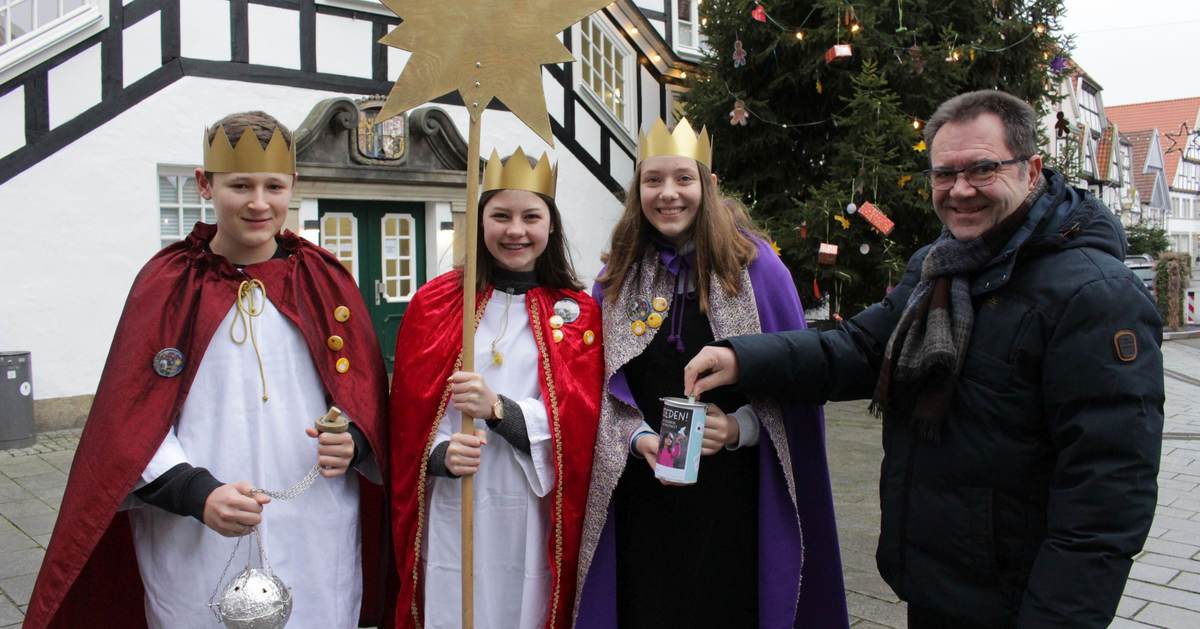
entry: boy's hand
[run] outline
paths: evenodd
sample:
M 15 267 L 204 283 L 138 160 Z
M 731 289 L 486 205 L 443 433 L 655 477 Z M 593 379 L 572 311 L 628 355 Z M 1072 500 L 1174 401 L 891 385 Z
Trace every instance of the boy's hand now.
M 204 524 L 216 532 L 227 537 L 238 537 L 249 533 L 262 521 L 261 515 L 264 505 L 270 502 L 270 497 L 263 494 L 250 494 L 253 488 L 248 481 L 240 481 L 236 483 L 222 485 L 209 494 L 204 507 L 203 518 Z
M 452 374 L 449 379 L 451 386 L 451 397 L 450 401 L 455 408 L 465 415 L 477 419 L 493 419 L 493 410 L 494 404 L 498 399 L 497 395 L 488 387 L 482 376 L 473 372 L 459 371 Z
M 703 456 L 709 456 L 730 445 L 737 444 L 740 437 L 740 427 L 735 418 L 728 415 L 714 404 L 708 404 L 701 452 Z
M 318 464 L 321 468 L 320 475 L 327 478 L 344 475 L 353 460 L 355 449 L 352 436 L 349 432 L 337 433 L 324 432 L 320 433 L 312 426 L 306 429 L 307 436 L 318 439 Z
M 454 433 L 451 437 L 445 459 L 446 468 L 453 474 L 460 477 L 476 474 L 479 470 L 482 448 L 486 443 L 486 438 L 482 435 L 474 436 L 463 433 Z

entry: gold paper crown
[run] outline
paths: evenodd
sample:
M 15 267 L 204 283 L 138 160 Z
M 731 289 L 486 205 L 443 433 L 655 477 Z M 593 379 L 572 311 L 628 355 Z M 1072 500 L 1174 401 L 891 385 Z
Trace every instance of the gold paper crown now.
M 706 128 L 703 126 L 699 134 L 695 133 L 686 118 L 680 120 L 673 132 L 668 133 L 665 122 L 660 118 L 653 123 L 649 133 L 639 134 L 639 163 L 650 157 L 667 156 L 679 156 L 693 159 L 711 169 L 712 163 L 712 144 Z
M 235 147 L 231 143 L 222 125 L 218 125 L 211 145 L 208 140 L 210 129 L 204 131 L 204 169 L 209 172 L 218 173 L 238 172 L 243 173 L 296 173 L 295 149 L 294 144 L 289 147 L 279 129 L 275 129 L 265 150 L 254 131 L 248 128 L 244 130 Z
M 556 187 L 557 168 L 551 168 L 547 154 L 543 153 L 535 167 L 530 167 L 528 159 L 519 146 L 514 153 L 504 163 L 494 148 L 486 165 L 483 180 L 483 192 L 504 189 L 523 190 L 554 198 Z

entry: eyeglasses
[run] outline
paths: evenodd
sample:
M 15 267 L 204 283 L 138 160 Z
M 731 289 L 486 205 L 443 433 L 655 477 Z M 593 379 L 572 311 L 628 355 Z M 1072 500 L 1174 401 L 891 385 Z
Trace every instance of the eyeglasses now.
M 976 188 L 984 187 L 992 183 L 1003 166 L 1022 163 L 1028 160 L 1028 156 L 1001 161 L 990 160 L 979 162 L 961 169 L 953 169 L 933 168 L 922 171 L 928 179 L 933 189 L 939 191 L 944 191 L 952 189 L 957 182 L 959 173 L 963 173 L 968 184 Z

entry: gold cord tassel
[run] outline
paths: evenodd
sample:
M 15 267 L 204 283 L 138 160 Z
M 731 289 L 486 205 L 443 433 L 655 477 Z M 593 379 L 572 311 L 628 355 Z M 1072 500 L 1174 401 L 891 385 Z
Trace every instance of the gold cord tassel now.
M 258 362 L 263 393 L 262 398 L 263 403 L 268 400 L 264 366 L 253 325 L 253 318 L 258 317 L 264 310 L 266 299 L 266 292 L 265 287 L 261 281 L 256 279 L 241 282 L 238 291 L 236 304 L 238 312 L 231 323 L 230 332 L 231 340 L 236 344 L 241 345 L 245 343 L 247 335 L 250 339 Z M 256 287 L 260 292 L 262 301 L 255 304 L 254 291 Z M 239 321 L 242 325 L 242 332 L 240 339 L 236 332 Z

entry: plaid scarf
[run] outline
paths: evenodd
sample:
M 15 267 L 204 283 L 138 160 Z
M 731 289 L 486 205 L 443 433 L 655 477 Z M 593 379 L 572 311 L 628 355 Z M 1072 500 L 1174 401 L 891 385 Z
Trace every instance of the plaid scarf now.
M 974 310 L 970 292 L 971 278 L 995 258 L 1024 222 L 1033 203 L 1047 188 L 1043 177 L 1013 213 L 974 240 L 958 241 L 946 228 L 930 249 L 922 264 L 921 278 L 909 298 L 904 311 L 887 344 L 870 409 L 878 417 L 895 408 L 910 408 L 914 429 L 927 438 L 936 441 L 954 393 L 973 328 Z

